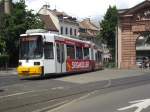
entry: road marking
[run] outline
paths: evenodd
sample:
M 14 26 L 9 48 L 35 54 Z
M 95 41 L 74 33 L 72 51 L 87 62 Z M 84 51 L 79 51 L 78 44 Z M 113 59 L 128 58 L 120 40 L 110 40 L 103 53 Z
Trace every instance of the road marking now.
M 132 105 L 125 107 L 117 109 L 119 111 L 127 110 L 133 108 L 137 107 L 137 109 L 133 112 L 140 112 L 145 109 L 149 107 L 150 105 L 150 99 L 143 99 L 145 100 L 140 100 L 128 102 L 131 104 L 132 104 Z
M 68 102 L 68 100 L 66 100 L 64 101 L 51 106 L 45 107 L 46 108 L 38 109 L 31 112 L 41 112 L 45 111 L 49 109 L 51 109 L 64 104 Z
M 61 87 L 50 88 L 53 90 L 61 90 L 65 88 L 63 87 L 59 86 Z
M 19 95 L 23 95 L 23 94 L 35 92 L 36 91 L 25 91 L 27 92 L 22 92 L 11 94 L 3 96 L 0 96 L 0 99 L 10 97 Z
M 75 102 L 86 99 L 90 96 L 95 94 L 100 91 L 96 90 L 95 91 L 88 93 L 87 94 L 83 96 L 78 98 L 79 99 L 74 100 L 74 102 Z

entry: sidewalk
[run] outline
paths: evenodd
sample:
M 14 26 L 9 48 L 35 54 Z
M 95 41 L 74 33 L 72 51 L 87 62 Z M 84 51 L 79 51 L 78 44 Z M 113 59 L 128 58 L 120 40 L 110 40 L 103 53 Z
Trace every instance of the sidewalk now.
M 16 68 L 8 68 L 8 70 L 0 70 L 0 76 L 13 75 L 17 75 L 17 73 Z
M 73 75 L 60 78 L 54 79 L 57 80 L 68 82 L 82 84 L 97 82 L 101 81 L 118 80 L 116 79 L 120 80 L 127 79 L 129 80 L 130 77 L 132 79 L 137 78 L 142 79 L 144 75 L 144 79 L 146 76 L 147 78 L 150 77 L 150 70 L 139 70 L 141 69 L 133 70 L 127 70 L 111 69 L 104 69 L 106 70 L 101 70 L 99 71 L 86 73 L 78 75 L 77 73 L 77 75 Z
M 94 71 L 96 72 L 91 72 L 80 74 L 69 75 L 62 77 L 58 77 L 53 80 L 57 80 L 67 82 L 82 84 L 98 82 L 103 81 L 116 80 L 114 81 L 119 80 L 124 80 L 124 79 L 129 81 L 132 80 L 134 81 L 134 78 L 136 81 L 138 77 L 138 80 L 143 80 L 143 78 L 145 78 L 149 79 L 150 77 L 150 70 L 144 69 L 145 70 L 138 69 L 132 70 L 128 70 L 112 69 L 103 69 L 105 70 Z M 0 77 L 3 76 L 17 75 L 17 73 L 16 68 L 10 68 L 7 70 L 0 70 Z

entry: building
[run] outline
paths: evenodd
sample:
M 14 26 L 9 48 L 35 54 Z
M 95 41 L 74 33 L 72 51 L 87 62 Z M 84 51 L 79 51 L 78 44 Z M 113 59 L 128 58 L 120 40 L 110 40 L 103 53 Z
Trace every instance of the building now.
M 150 0 L 146 0 L 142 2 L 131 8 L 127 9 L 119 10 L 119 18 L 117 31 L 116 44 L 117 42 L 116 49 L 117 52 L 116 56 L 118 57 L 116 57 L 118 68 L 123 68 L 128 69 L 135 68 L 136 66 L 136 60 L 138 53 L 138 51 L 147 52 L 146 54 L 149 54 L 149 44 L 147 44 L 143 41 L 145 41 L 148 39 L 143 39 L 143 37 L 147 37 L 149 35 L 145 36 L 145 34 L 150 34 Z M 141 53 L 139 54 L 143 54 L 145 53 Z
M 74 17 L 72 17 L 68 15 L 64 12 L 60 12 L 55 9 L 53 10 L 50 9 L 48 5 L 44 5 L 39 11 L 40 16 L 43 21 L 45 25 L 45 27 L 47 30 L 56 32 L 62 35 L 66 35 L 72 37 L 76 37 L 74 38 L 78 37 L 79 24 L 78 23 L 77 19 Z
M 84 21 L 79 22 L 79 30 L 80 36 L 82 39 L 91 41 L 95 43 L 96 41 L 96 37 L 100 30 L 96 25 L 91 22 L 90 18 L 87 18 L 83 20 Z

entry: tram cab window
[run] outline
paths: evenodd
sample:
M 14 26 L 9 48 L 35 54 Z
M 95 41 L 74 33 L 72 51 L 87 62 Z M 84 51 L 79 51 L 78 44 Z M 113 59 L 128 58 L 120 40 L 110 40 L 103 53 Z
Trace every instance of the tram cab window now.
M 45 59 L 54 59 L 53 47 L 53 43 L 45 43 L 44 48 L 44 55 Z
M 74 46 L 70 45 L 67 45 L 67 57 L 69 57 L 71 59 L 75 59 L 75 53 Z
M 76 47 L 76 59 L 83 59 L 83 54 L 82 47 Z
M 89 59 L 89 48 L 84 48 L 84 59 Z

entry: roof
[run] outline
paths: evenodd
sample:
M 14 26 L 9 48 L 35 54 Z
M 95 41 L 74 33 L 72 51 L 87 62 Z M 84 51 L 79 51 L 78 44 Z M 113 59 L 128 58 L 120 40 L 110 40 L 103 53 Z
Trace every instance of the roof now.
M 120 9 L 119 8 L 118 13 L 121 14 L 127 11 L 129 9 Z
M 64 12 L 57 11 L 55 8 L 54 10 L 48 9 L 50 11 L 58 17 L 60 16 L 69 17 L 69 15 L 68 15 Z
M 146 0 L 133 7 L 128 9 L 124 9 L 118 10 L 118 12 L 120 15 L 131 14 L 143 8 L 147 8 L 145 7 L 149 8 L 150 6 L 150 0 Z
M 57 29 L 56 26 L 53 22 L 50 16 L 48 15 L 40 15 L 41 20 L 43 20 L 45 27 L 47 30 L 56 31 L 58 31 L 58 27 Z
M 97 35 L 92 33 L 88 31 L 86 32 L 80 32 L 80 36 L 82 37 L 89 38 L 97 37 L 95 36 Z
M 48 9 L 48 10 L 58 17 L 59 20 L 62 21 L 68 22 L 71 23 L 75 23 L 76 25 L 77 21 L 75 20 L 78 20 L 74 17 L 70 16 L 64 12 L 60 12 L 55 9 L 53 10 Z
M 39 11 L 38 13 L 41 15 L 41 19 L 44 21 L 46 28 L 49 27 L 48 29 L 52 30 L 55 29 L 56 25 L 55 26 L 51 24 L 55 24 L 57 18 L 57 24 L 59 24 L 59 22 L 63 22 L 64 24 L 64 22 L 74 24 L 72 25 L 77 25 L 78 27 L 78 23 L 76 18 L 74 17 L 72 17 L 68 15 L 64 12 L 57 11 L 56 9 L 52 10 L 51 8 L 50 10 L 48 5 L 44 5 Z M 49 18 L 48 16 L 49 14 Z M 57 29 L 59 29 L 58 27 Z M 51 20 L 48 20 L 49 19 Z
M 80 28 L 92 30 L 99 31 L 99 28 L 91 22 L 89 18 L 88 18 L 86 19 L 85 19 L 79 23 Z

